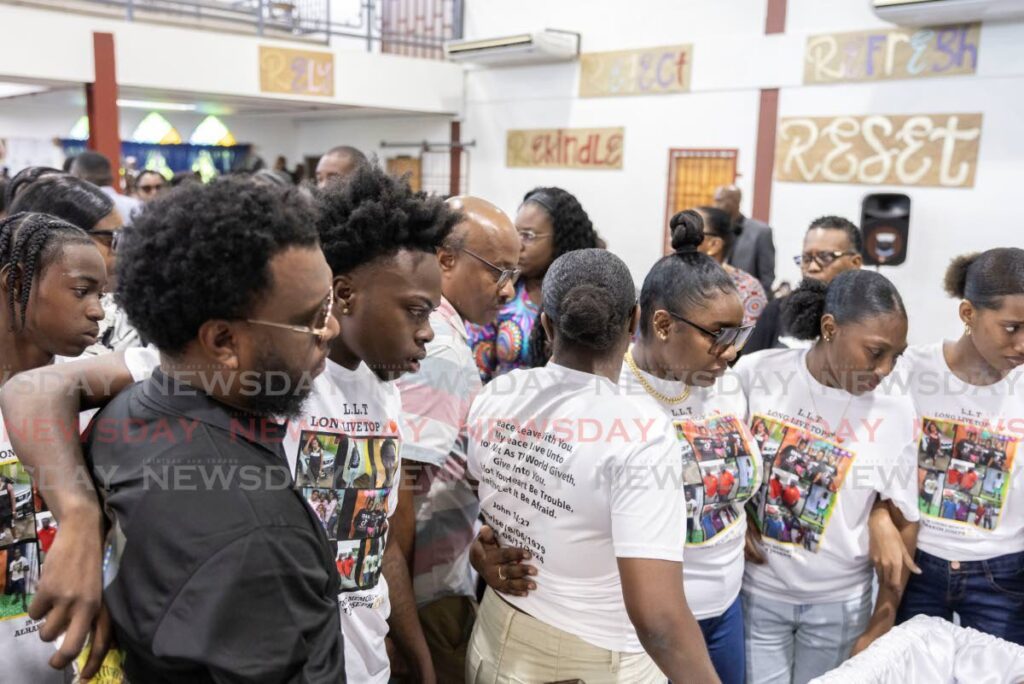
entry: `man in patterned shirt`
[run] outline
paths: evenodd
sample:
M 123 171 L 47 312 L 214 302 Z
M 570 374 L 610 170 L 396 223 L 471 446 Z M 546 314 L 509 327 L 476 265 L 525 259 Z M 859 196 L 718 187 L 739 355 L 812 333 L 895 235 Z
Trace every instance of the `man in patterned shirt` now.
M 404 376 L 399 382 L 409 439 L 403 447 L 403 485 L 413 484 L 414 498 L 401 494 L 391 530 L 411 564 L 414 588 L 423 630 L 432 654 L 438 681 L 461 681 L 464 677 L 465 654 L 476 612 L 474 576 L 469 563 L 469 547 L 474 538 L 480 503 L 466 475 L 466 417 L 473 398 L 482 386 L 464 322 L 481 324 L 493 320 L 500 306 L 513 297 L 520 251 L 519 237 L 510 218 L 495 205 L 475 197 L 450 198 L 449 207 L 462 213 L 463 220 L 456 226 L 438 257 L 442 272 L 442 303 L 430 318 L 434 336 L 418 373 Z

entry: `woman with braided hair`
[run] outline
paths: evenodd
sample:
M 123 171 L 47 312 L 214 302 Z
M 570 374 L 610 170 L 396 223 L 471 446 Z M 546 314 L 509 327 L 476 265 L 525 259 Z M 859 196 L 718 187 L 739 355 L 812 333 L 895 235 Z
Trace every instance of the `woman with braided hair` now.
M 542 281 L 548 269 L 555 259 L 574 250 L 604 247 L 585 210 L 571 193 L 556 187 L 538 187 L 526 194 L 516 216 L 515 223 L 521 242 L 520 262 L 521 278 L 516 284 L 515 295 L 500 311 L 494 324 L 483 326 L 468 324 L 470 341 L 482 378 L 486 381 L 517 368 L 543 365 L 546 359 L 543 330 L 538 324 Z
M 50 364 L 56 356 L 76 356 L 96 340 L 99 322 L 103 317 L 100 295 L 106 280 L 104 261 L 99 251 L 85 231 L 54 217 L 36 213 L 19 213 L 0 220 L 0 385 L 21 372 Z M 10 604 L 4 609 L 0 623 L 0 653 L 4 653 L 6 675 L 13 681 L 56 683 L 64 681 L 62 673 L 49 667 L 47 662 L 56 652 L 53 646 L 42 641 L 34 629 L 25 628 L 30 621 L 22 606 Z M 41 509 L 33 501 L 27 512 L 14 522 L 14 535 L 0 541 L 0 554 L 19 555 L 28 569 L 22 579 L 23 591 L 31 598 L 39 579 L 40 558 L 34 513 Z M 0 469 L 20 486 L 29 484 L 29 475 L 13 455 L 5 432 L 0 444 Z

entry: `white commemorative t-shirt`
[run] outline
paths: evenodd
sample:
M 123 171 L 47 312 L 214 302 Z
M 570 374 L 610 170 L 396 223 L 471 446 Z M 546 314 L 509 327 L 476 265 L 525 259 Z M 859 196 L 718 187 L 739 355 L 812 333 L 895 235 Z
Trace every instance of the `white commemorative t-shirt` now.
M 320 520 L 336 550 L 336 561 L 341 580 L 339 603 L 344 640 L 347 679 L 352 682 L 387 683 L 391 674 L 385 646 L 390 610 L 387 584 L 382 572 L 389 519 L 397 506 L 401 443 L 401 399 L 396 385 L 379 380 L 364 363 L 352 372 L 328 359 L 325 371 L 314 380 L 314 388 L 300 417 L 290 422 L 283 446 L 297 487 Z M 159 364 L 159 353 L 152 348 L 126 350 L 125 361 L 136 381 L 146 378 Z
M 942 342 L 909 348 L 902 358 L 899 378 L 912 396 L 920 421 L 918 428 L 918 471 L 917 484 L 922 521 L 916 546 L 925 552 L 947 560 L 979 561 L 1024 550 L 1024 445 L 1024 370 L 1017 368 L 999 382 L 985 386 L 969 385 L 955 376 L 946 362 Z
M 738 377 L 731 370 L 710 387 L 692 387 L 686 400 L 673 404 L 662 402 L 652 395 L 673 422 L 682 450 L 683 484 L 686 495 L 686 544 L 684 570 L 684 586 L 689 606 L 698 621 L 722 615 L 736 599 L 740 591 L 744 570 L 744 547 L 747 521 L 744 505 L 760 487 L 762 470 L 761 456 L 745 424 L 746 400 Z M 686 387 L 683 383 L 661 379 L 637 369 L 643 379 L 658 392 L 669 397 L 681 397 Z M 620 377 L 620 386 L 628 396 L 648 396 L 647 391 L 628 364 L 624 364 Z
M 492 380 L 475 399 L 469 415 L 468 471 L 478 481 L 482 512 L 503 545 L 523 547 L 532 552 L 538 588 L 525 597 L 502 596 L 509 603 L 545 623 L 572 634 L 600 648 L 618 652 L 638 653 L 644 650 L 626 613 L 616 558 L 683 559 L 685 498 L 679 484 L 679 451 L 670 422 L 656 402 L 644 397 L 625 398 L 609 379 L 551 364 L 543 368 L 515 371 Z
M 35 488 L 29 475 L 18 459 L 10 443 L 6 425 L 0 419 L 0 682 L 28 682 L 46 684 L 62 684 L 65 674 L 48 666 L 48 661 L 56 653 L 56 646 L 39 639 L 38 631 L 44 622 L 30 619 L 26 611 L 37 590 L 46 549 L 52 542 L 51 532 L 42 532 L 45 520 L 50 520 L 52 527 L 56 527 L 55 520 Z
M 735 368 L 747 396 L 749 426 L 764 460 L 764 482 L 753 500 L 765 564 L 746 563 L 744 589 L 792 604 L 832 603 L 858 597 L 871 590 L 872 570 L 869 558 L 868 518 L 876 497 L 892 500 L 908 520 L 917 521 L 913 406 L 908 397 L 886 394 L 880 390 L 859 396 L 819 384 L 805 366 L 808 350 L 766 350 L 744 357 Z

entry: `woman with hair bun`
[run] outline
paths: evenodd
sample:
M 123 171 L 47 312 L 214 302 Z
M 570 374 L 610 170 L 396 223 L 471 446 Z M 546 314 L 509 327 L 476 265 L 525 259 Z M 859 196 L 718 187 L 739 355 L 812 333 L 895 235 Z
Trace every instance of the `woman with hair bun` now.
M 1024 645 L 1024 483 L 1020 474 L 1024 471 L 1024 371 L 1024 249 L 1000 248 L 955 258 L 945 274 L 945 290 L 959 302 L 958 313 L 964 327 L 959 339 L 913 347 L 904 355 L 906 382 L 921 421 L 917 480 L 922 521 L 915 560 L 922 573 L 911 578 L 900 606 L 898 622 L 922 614 L 950 619 L 957 613 L 961 624 Z
M 741 594 L 745 613 L 748 679 L 753 682 L 807 682 L 834 668 L 887 631 L 894 622 L 901 585 L 882 583 L 872 611 L 872 568 L 869 556 L 869 517 L 875 505 L 886 505 L 907 546 L 913 549 L 918 517 L 914 477 L 913 406 L 908 397 L 889 395 L 877 389 L 906 347 L 907 317 L 901 297 L 889 280 L 874 271 L 843 272 L 828 284 L 807 279 L 789 298 L 783 312 L 787 329 L 798 338 L 813 341 L 811 349 L 768 350 L 745 357 L 734 367 L 747 394 L 748 418 L 760 436 L 766 482 L 752 502 L 756 525 L 747 526 L 751 546 Z
M 760 486 L 761 459 L 755 442 L 743 424 L 747 401 L 729 367 L 741 349 L 753 326 L 743 325 L 744 310 L 732 278 L 714 260 L 697 249 L 705 238 L 701 216 L 691 209 L 672 217 L 674 253 L 659 260 L 645 278 L 640 297 L 641 316 L 635 343 L 627 352 L 619 378 L 620 394 L 653 398 L 672 422 L 681 451 L 682 485 L 687 498 L 684 578 L 685 598 L 701 629 L 716 673 L 724 684 L 742 684 L 745 680 L 743 615 L 738 595 L 743 574 L 746 518 L 744 504 Z M 527 549 L 497 549 L 486 530 L 474 545 L 474 563 L 491 588 L 504 594 L 525 595 L 530 591 L 530 571 L 521 560 Z M 708 461 L 702 454 L 716 454 Z
M 689 209 L 671 218 L 673 254 L 658 260 L 645 278 L 640 296 L 641 316 L 636 342 L 626 354 L 619 382 L 621 391 L 631 396 L 650 395 L 673 422 L 682 453 L 682 485 L 687 496 L 684 586 L 688 604 L 701 627 L 715 671 L 724 684 L 741 684 L 746 680 L 744 652 L 744 618 L 739 595 L 744 569 L 744 550 L 747 519 L 745 504 L 760 487 L 762 466 L 758 447 L 745 426 L 746 399 L 729 364 L 736 359 L 753 327 L 747 322 L 744 307 L 733 277 L 701 249 L 707 237 L 701 215 Z
M 557 258 L 544 276 L 542 325 L 551 341 L 552 357 L 546 367 L 515 371 L 491 381 L 476 398 L 469 416 L 468 467 L 478 482 L 482 513 L 502 547 L 524 547 L 537 571 L 529 593 L 500 594 L 489 588 L 484 595 L 467 656 L 467 682 L 582 680 L 588 682 L 718 682 L 683 589 L 685 492 L 670 483 L 679 470 L 679 447 L 666 412 L 645 394 L 623 397 L 618 385 L 623 358 L 639 318 L 633 282 L 625 264 L 611 252 L 583 248 Z M 498 567 L 499 580 L 505 581 L 505 566 Z

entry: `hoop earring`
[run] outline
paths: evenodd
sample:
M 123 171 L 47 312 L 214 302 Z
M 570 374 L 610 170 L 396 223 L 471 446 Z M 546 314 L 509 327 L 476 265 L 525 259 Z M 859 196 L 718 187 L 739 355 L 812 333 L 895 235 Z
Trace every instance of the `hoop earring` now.
M 964 335 L 966 336 L 970 336 L 972 335 L 972 331 L 970 325 L 965 323 L 964 326 Z

